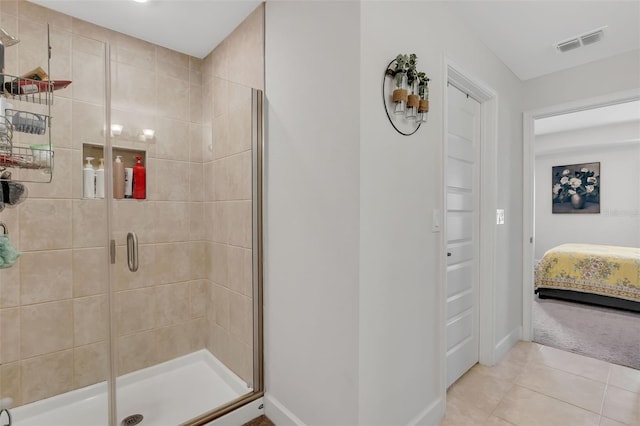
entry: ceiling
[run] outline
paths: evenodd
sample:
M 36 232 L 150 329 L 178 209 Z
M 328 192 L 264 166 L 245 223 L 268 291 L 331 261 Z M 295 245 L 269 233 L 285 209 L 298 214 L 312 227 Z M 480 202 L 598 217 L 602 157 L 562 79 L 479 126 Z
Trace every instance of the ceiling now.
M 128 0 L 29 0 L 34 3 L 119 32 L 151 42 L 155 44 L 199 58 L 204 58 L 228 35 L 260 4 L 262 0 L 149 0 L 146 4 Z
M 609 0 L 593 1 L 574 0 L 570 1 L 453 1 L 449 2 L 451 8 L 464 19 L 486 46 L 490 49 L 522 80 L 526 80 L 640 48 L 640 0 L 618 1 Z M 604 36 L 601 42 L 564 53 L 559 53 L 553 44 L 607 25 Z

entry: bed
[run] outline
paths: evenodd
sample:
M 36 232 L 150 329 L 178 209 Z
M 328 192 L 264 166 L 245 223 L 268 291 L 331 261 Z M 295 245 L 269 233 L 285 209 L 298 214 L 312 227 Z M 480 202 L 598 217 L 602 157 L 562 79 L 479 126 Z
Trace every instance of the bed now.
M 550 297 L 625 309 L 640 312 L 640 248 L 584 244 L 564 244 L 548 250 L 535 268 L 535 291 L 541 299 Z

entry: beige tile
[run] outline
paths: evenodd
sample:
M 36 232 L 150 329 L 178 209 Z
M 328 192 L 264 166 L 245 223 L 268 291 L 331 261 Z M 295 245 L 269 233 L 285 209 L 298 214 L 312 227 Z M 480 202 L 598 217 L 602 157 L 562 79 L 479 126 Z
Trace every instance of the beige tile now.
M 211 345 L 210 349 L 213 355 L 225 365 L 229 365 L 230 358 L 229 349 L 229 336 L 227 331 L 223 328 L 215 324 L 211 326 Z
M 51 107 L 51 115 L 56 123 L 53 123 L 55 131 L 51 132 L 51 141 L 54 148 L 72 148 L 72 104 L 73 106 L 72 100 L 61 97 L 56 97 L 55 101 Z M 55 150 L 55 158 L 57 163 L 59 158 L 59 154 L 57 150 Z M 59 170 L 56 167 L 56 174 Z
M 211 80 L 207 80 L 202 87 L 202 124 L 209 126 L 212 124 L 213 116 L 213 101 L 214 103 L 213 94 L 213 84 Z
M 30 201 L 20 206 L 20 249 L 23 251 L 59 249 L 71 248 L 71 228 L 72 222 L 71 215 L 72 207 L 71 200 L 29 200 Z
M 225 364 L 230 368 L 241 378 L 247 383 L 252 383 L 252 352 L 250 347 L 241 342 L 233 336 L 229 336 L 229 363 Z
M 157 101 L 158 114 L 163 117 L 188 122 L 190 117 L 190 104 L 189 91 L 190 87 L 188 82 L 183 80 L 165 76 L 158 80 L 157 85 L 158 94 Z
M 541 364 L 601 382 L 606 383 L 609 372 L 609 364 L 603 361 L 564 351 L 546 346 L 544 346 L 531 358 L 533 363 Z
M 89 38 L 93 39 L 113 43 L 117 42 L 115 37 L 117 33 L 115 33 L 107 29 L 80 19 L 72 18 L 72 30 L 75 35 L 80 35 Z
M 196 351 L 202 349 L 206 349 L 209 341 L 210 329 L 209 323 L 205 316 L 197 319 L 189 321 L 188 323 L 185 323 L 186 328 L 186 332 L 189 336 L 190 340 L 190 351 Z
M 79 297 L 97 295 L 106 293 L 108 288 L 107 261 L 106 252 L 106 248 L 92 248 L 88 249 L 74 249 L 72 253 L 73 287 L 73 297 Z
M 8 397 L 13 399 L 13 408 L 22 405 L 22 368 L 20 362 L 12 362 L 14 363 L 0 364 L 0 380 L 2 396 L 4 398 Z
M 105 123 L 105 119 L 104 106 L 85 102 L 73 101 L 72 106 L 72 118 L 71 122 L 72 126 L 73 144 L 73 148 L 77 149 L 81 149 L 83 143 L 100 145 L 104 145 L 105 137 L 104 133 Z
M 20 43 L 11 49 L 19 51 L 18 60 L 19 69 L 28 71 L 34 68 L 34 64 L 46 64 L 47 60 L 47 26 L 41 23 L 33 21 L 26 17 L 20 16 L 18 20 L 19 25 L 17 37 L 20 39 Z
M 229 149 L 232 154 L 240 153 L 251 149 L 252 145 L 252 133 L 251 110 L 251 103 L 247 102 L 246 104 L 239 107 L 232 111 L 229 115 L 229 130 L 230 134 L 229 139 Z
M 52 352 L 71 348 L 73 344 L 73 309 L 71 300 L 26 306 L 21 307 L 21 355 L 23 359 Z
M 491 416 L 483 425 L 484 426 L 515 426 L 514 424 L 495 416 Z
M 547 396 L 516 385 L 509 392 L 492 414 L 520 426 L 576 426 L 599 425 L 599 415 Z
M 215 318 L 216 324 L 224 329 L 228 332 L 230 328 L 230 291 L 227 289 L 219 285 L 215 285 L 213 288 L 213 293 L 212 295 L 215 313 Z
M 79 388 L 87 386 L 107 380 L 108 374 L 108 358 L 109 354 L 107 345 L 105 341 L 74 348 L 74 387 Z
M 205 219 L 210 221 L 211 229 L 210 239 L 215 242 L 224 244 L 228 244 L 231 232 L 230 227 L 231 222 L 232 204 L 228 202 L 214 202 L 211 206 L 211 212 L 208 212 L 205 206 Z
M 228 285 L 230 289 L 240 294 L 247 296 L 252 296 L 252 257 L 251 250 L 230 246 L 228 248 L 228 263 L 227 267 L 228 271 Z
M 163 74 L 189 82 L 189 70 L 190 58 L 188 55 L 162 47 L 156 46 L 156 64 L 159 74 Z
M 190 83 L 192 84 L 203 85 L 202 79 L 203 59 L 197 58 L 190 56 L 189 59 L 190 79 Z
M 205 256 L 207 243 L 201 241 L 189 242 L 189 255 L 190 279 L 205 279 L 207 275 L 208 265 Z
M 186 242 L 184 243 L 158 244 L 155 247 L 156 254 L 155 273 L 154 279 L 156 284 L 167 284 L 191 280 L 191 264 L 189 256 L 190 243 Z
M 74 51 L 78 51 L 86 54 L 90 54 L 104 59 L 105 51 L 105 43 L 96 39 L 83 36 L 75 33 L 72 37 L 72 47 Z
M 636 393 L 640 393 L 640 371 L 627 367 L 616 365 L 611 365 L 611 369 L 608 383 L 619 388 Z
M 190 201 L 204 201 L 204 169 L 202 163 L 192 163 L 189 172 L 189 181 Z
M 205 256 L 210 262 L 210 267 L 208 276 L 209 280 L 219 285 L 227 286 L 227 267 L 228 263 L 227 258 L 228 254 L 226 245 L 213 243 L 207 245 L 208 252 L 205 252 Z
M 215 200 L 215 193 L 216 185 L 220 185 L 215 181 L 216 166 L 217 162 L 205 162 L 203 165 L 203 173 L 204 177 L 203 192 L 204 201 L 210 202 Z
M 39 400 L 56 395 L 67 392 L 73 389 L 73 350 L 67 350 L 22 361 L 22 385 L 23 403 L 27 403 Z
M 20 358 L 20 308 L 9 308 L 7 309 L 0 309 L 0 334 L 1 338 L 0 353 L 0 365 L 19 360 Z
M 105 340 L 107 337 L 107 326 L 109 318 L 107 295 L 99 295 L 75 299 L 74 300 L 74 345 L 77 346 L 90 344 Z
M 264 9 L 261 5 L 239 25 L 229 37 L 224 41 L 227 46 L 228 76 L 234 81 L 250 87 L 262 89 L 264 84 L 264 69 L 263 58 L 264 54 L 263 23 Z
M 205 204 L 200 202 L 190 203 L 189 208 L 190 212 L 189 223 L 189 239 L 192 241 L 197 241 L 204 240 L 205 236 Z
M 225 40 L 217 46 L 205 60 L 205 67 L 203 70 L 203 78 L 219 77 L 224 79 L 228 79 L 228 68 L 226 40 Z
M 157 195 L 156 200 L 169 201 L 189 201 L 189 192 L 188 184 L 190 163 L 170 160 L 157 160 L 157 173 L 155 174 L 157 182 Z
M 226 201 L 230 200 L 230 181 L 229 158 L 228 157 L 211 162 L 210 170 L 206 169 L 209 164 L 205 163 L 205 179 L 213 182 L 213 193 L 208 193 L 211 197 L 210 200 L 215 201 Z M 208 194 L 205 191 L 205 198 Z M 206 175 L 209 171 L 210 175 Z
M 233 115 L 238 115 L 240 123 L 247 123 L 249 126 L 249 130 L 251 129 L 250 124 L 250 116 L 246 115 L 246 114 L 250 113 L 251 109 L 252 90 L 251 88 L 241 84 L 229 82 L 229 112 Z M 239 131 L 239 129 L 235 129 L 235 131 Z
M 203 163 L 203 137 L 204 127 L 199 124 L 190 123 L 189 128 L 190 157 L 190 161 L 196 163 Z
M 67 31 L 72 31 L 72 17 L 68 15 L 49 9 L 47 9 L 47 22 L 55 29 L 59 29 Z
M 190 122 L 195 123 L 202 123 L 203 119 L 203 97 L 201 89 L 201 86 L 191 84 L 189 94 L 189 118 Z
M 138 237 L 139 244 L 146 244 L 151 242 L 155 242 L 155 229 L 154 216 L 156 205 L 148 201 L 142 201 L 127 199 L 121 199 L 119 200 L 114 200 L 112 204 L 113 214 L 113 235 L 118 245 L 126 244 L 126 237 L 129 232 L 135 232 Z
M 14 307 L 20 305 L 20 259 L 18 259 L 17 263 L 11 268 L 0 270 L 0 308 Z
M 625 426 L 625 424 L 611 419 L 605 417 L 601 417 L 600 422 L 600 426 Z
M 73 200 L 73 248 L 96 247 L 104 247 L 107 243 L 106 221 L 107 215 L 107 210 L 106 201 L 102 199 L 87 199 L 83 200 Z
M 136 110 L 148 113 L 155 110 L 156 102 L 156 73 L 149 68 L 141 68 L 128 65 L 121 63 L 112 63 L 112 106 L 117 109 L 124 110 Z
M 207 309 L 211 299 L 211 295 L 210 286 L 208 282 L 204 280 L 189 282 L 191 307 L 191 318 L 197 318 L 206 316 Z
M 29 252 L 23 254 L 20 261 L 21 289 L 21 303 L 24 305 L 67 299 L 72 296 L 72 287 L 71 250 L 57 250 L 55 251 Z
M 213 129 L 211 123 L 206 124 L 206 122 L 203 126 L 202 136 L 203 156 L 203 162 L 213 161 Z
M 82 52 L 78 50 L 73 50 L 72 67 L 73 94 L 74 100 L 100 105 L 104 105 L 105 85 L 105 62 L 104 58 Z
M 447 392 L 447 398 L 454 398 L 463 403 L 469 406 L 473 406 L 476 412 L 482 412 L 482 420 L 487 419 L 500 401 L 514 385 L 511 382 L 491 377 L 478 373 L 477 369 L 474 367 L 464 375 L 449 388 Z
M 188 329 L 187 323 L 183 323 L 177 325 L 157 329 L 156 332 L 157 356 L 158 354 L 157 362 L 162 362 L 170 360 L 186 354 L 190 353 L 190 336 Z
M 188 241 L 190 234 L 190 202 L 155 202 L 153 219 L 155 227 L 153 231 L 153 242 L 160 243 Z
M 212 126 L 213 130 L 213 159 L 220 159 L 228 156 L 232 154 L 232 150 L 229 119 L 231 119 L 227 113 L 216 117 L 213 120 Z
M 640 394 L 627 391 L 611 385 L 607 387 L 604 402 L 602 415 L 608 418 L 630 425 L 636 425 L 640 424 Z
M 249 327 L 247 313 L 247 306 L 251 306 L 250 301 L 243 295 L 231 291 L 228 293 L 229 305 L 229 331 L 232 337 L 248 345 L 249 343 L 246 338 L 249 333 L 246 332 Z
M 251 200 L 252 196 L 252 158 L 251 151 L 246 151 L 246 152 L 232 156 L 221 161 L 228 161 L 229 185 L 229 199 L 234 200 Z
M 53 80 L 61 80 L 68 79 L 72 72 L 72 33 L 66 30 L 50 26 L 50 44 L 54 53 L 51 57 L 50 66 L 51 73 L 49 78 Z M 70 85 L 68 88 L 56 91 L 61 92 L 59 97 L 56 92 L 56 99 L 63 96 L 70 97 L 72 89 Z
M 487 410 L 480 408 L 473 404 L 469 404 L 466 400 L 461 400 L 460 398 L 447 396 L 445 416 L 439 424 L 439 426 L 475 426 L 483 424 L 488 418 Z
M 117 343 L 118 361 L 118 375 L 120 375 L 156 364 L 158 360 L 157 330 L 148 331 L 124 336 L 119 338 Z
M 189 137 L 189 122 L 166 118 L 159 118 L 156 123 L 157 128 L 155 133 L 156 149 L 156 157 L 162 159 L 178 161 L 189 161 L 190 150 Z M 175 175 L 173 179 L 180 178 Z
M 34 23 L 45 24 L 47 23 L 48 9 L 44 7 L 25 1 L 18 2 L 19 10 L 19 15 L 23 18 L 27 19 Z
M 155 323 L 155 300 L 153 288 L 147 288 L 136 290 L 117 292 L 115 306 L 117 330 L 117 335 L 122 335 L 152 329 Z
M 57 199 L 67 199 L 72 197 L 72 164 L 73 152 L 68 149 L 56 148 L 54 145 L 54 172 L 52 177 L 42 171 L 29 171 L 32 175 L 34 180 L 39 182 L 46 181 L 51 177 L 51 183 L 27 183 L 28 193 L 28 198 L 32 200 L 40 198 Z M 45 141 L 41 140 L 20 141 L 26 145 L 39 144 Z
M 217 77 L 214 77 L 211 81 L 211 94 L 213 108 L 212 113 L 214 118 L 229 114 L 229 86 L 230 82 L 225 79 Z M 228 118 L 224 119 L 228 121 Z
M 540 393 L 544 394 L 585 409 L 600 415 L 600 411 L 606 385 L 602 383 L 566 372 L 541 365 L 530 365 L 524 373 L 517 379 L 516 383 L 521 386 Z
M 138 254 L 139 256 L 139 268 L 137 272 L 132 272 L 128 269 L 127 256 L 127 250 L 126 246 L 117 246 L 116 251 L 116 263 L 115 267 L 116 273 L 116 278 L 115 287 L 117 291 L 134 289 L 148 286 L 156 284 L 156 277 L 157 273 L 156 268 L 157 263 L 156 252 L 156 244 L 139 244 Z
M 141 70 L 155 70 L 156 52 L 156 46 L 151 43 L 120 33 L 116 33 L 117 53 L 117 61 L 122 64 L 132 65 L 141 69 Z M 138 76 L 138 80 L 145 75 L 143 74 Z
M 230 231 L 229 238 L 229 244 L 241 247 L 248 248 L 252 248 L 252 205 L 251 201 L 230 202 L 229 211 L 229 227 Z
M 158 286 L 154 288 L 155 294 L 156 319 L 155 324 L 156 327 L 163 327 L 172 325 L 189 320 L 191 316 L 190 305 L 190 291 L 188 282 Z

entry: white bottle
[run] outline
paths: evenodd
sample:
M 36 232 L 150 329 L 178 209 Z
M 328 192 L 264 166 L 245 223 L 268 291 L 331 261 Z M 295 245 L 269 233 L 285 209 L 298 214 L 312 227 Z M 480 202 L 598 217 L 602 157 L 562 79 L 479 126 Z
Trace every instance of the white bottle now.
M 93 167 L 91 161 L 95 158 L 91 157 L 86 157 L 86 163 L 83 169 L 83 197 L 92 199 L 95 198 L 95 171 Z
M 129 168 L 125 167 L 125 188 L 124 197 L 129 199 L 134 197 L 133 196 L 133 168 Z
M 98 168 L 96 171 L 96 198 L 104 199 L 105 195 L 105 191 L 104 170 L 104 159 L 100 157 Z

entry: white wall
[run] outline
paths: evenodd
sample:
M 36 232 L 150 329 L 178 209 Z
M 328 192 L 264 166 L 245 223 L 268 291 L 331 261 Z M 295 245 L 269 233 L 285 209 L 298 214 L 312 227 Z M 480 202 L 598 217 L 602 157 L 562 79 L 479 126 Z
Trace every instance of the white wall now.
M 432 208 L 442 209 L 442 192 L 443 98 L 445 89 L 444 58 L 449 58 L 475 78 L 485 82 L 499 93 L 498 144 L 500 152 L 498 205 L 506 210 L 507 224 L 496 229 L 498 263 L 496 281 L 496 343 L 521 324 L 521 224 L 520 167 L 522 133 L 521 126 L 521 83 L 449 10 L 445 4 L 438 2 L 364 2 L 362 6 L 361 167 L 360 406 L 360 424 L 408 424 L 426 415 L 423 421 L 432 425 L 435 413 L 427 411 L 442 395 L 441 371 L 445 368 L 440 359 L 439 322 L 442 253 L 439 234 L 431 232 Z M 399 53 L 417 53 L 420 68 L 430 76 L 431 110 L 428 122 L 413 137 L 397 135 L 388 122 L 381 103 L 379 87 L 386 65 Z
M 536 148 L 540 149 L 535 161 L 535 242 L 535 258 L 539 260 L 548 249 L 564 243 L 584 243 L 640 247 L 640 190 L 636 187 L 640 179 L 640 130 L 637 123 L 624 124 L 550 134 L 536 137 Z M 552 214 L 551 189 L 552 183 L 551 168 L 555 166 L 600 161 L 601 181 L 601 214 Z M 635 143 L 625 142 L 635 139 Z
M 496 251 L 495 344 L 521 326 L 521 172 L 521 83 L 441 2 L 279 2 L 267 3 L 266 24 L 266 92 L 268 100 L 266 208 L 266 347 L 267 415 L 280 415 L 287 410 L 303 424 L 389 425 L 437 423 L 444 410 L 444 394 L 440 315 L 442 286 L 440 234 L 431 233 L 431 210 L 443 207 L 442 158 L 445 75 L 444 60 L 446 56 L 499 93 L 498 144 L 500 152 L 498 206 L 506 210 L 507 224 L 496 229 Z M 420 65 L 432 78 L 430 121 L 412 138 L 395 134 L 384 113 L 380 97 L 381 83 L 386 66 L 398 53 L 417 53 Z M 310 103 L 301 104 L 308 94 Z
M 280 426 L 288 423 L 278 410 L 278 405 L 284 406 L 305 423 L 311 425 L 357 424 L 357 393 L 359 245 L 359 33 L 359 5 L 353 2 L 276 2 L 266 4 L 266 94 L 265 263 L 265 369 L 267 389 L 266 408 L 268 415 Z
M 523 110 L 528 111 L 583 99 L 587 99 L 627 90 L 640 88 L 640 50 L 635 50 L 626 53 L 550 74 L 526 81 L 524 85 L 524 93 Z

